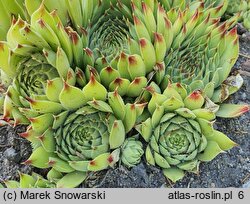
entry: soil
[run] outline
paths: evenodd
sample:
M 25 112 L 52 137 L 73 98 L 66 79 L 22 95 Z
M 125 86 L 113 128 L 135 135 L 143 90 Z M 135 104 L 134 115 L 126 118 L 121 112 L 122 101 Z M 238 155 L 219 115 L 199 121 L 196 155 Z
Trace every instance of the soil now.
M 83 187 L 110 187 L 114 188 L 133 187 L 151 188 L 168 187 L 183 188 L 192 187 L 196 188 L 217 187 L 250 187 L 250 111 L 240 117 L 232 119 L 217 119 L 215 124 L 216 128 L 226 134 L 239 145 L 238 146 L 216 157 L 212 162 L 200 164 L 200 171 L 198 175 L 188 173 L 183 180 L 174 184 L 165 179 L 159 168 L 148 166 L 144 160 L 138 165 L 132 169 L 128 169 L 122 166 L 99 172 L 90 173 L 82 186 Z M 29 157 L 31 150 L 31 145 L 17 134 L 24 131 L 25 127 L 18 127 L 14 128 L 9 126 L 4 126 L 0 128 L 0 182 L 9 179 L 13 179 L 18 180 L 19 176 L 18 171 L 25 173 L 30 173 L 34 171 L 38 173 L 43 174 L 40 170 L 20 164 Z M 233 70 L 241 73 L 244 80 L 244 84 L 240 90 L 228 99 L 228 103 L 243 104 L 250 104 L 250 33 L 243 33 L 240 39 L 240 56 Z

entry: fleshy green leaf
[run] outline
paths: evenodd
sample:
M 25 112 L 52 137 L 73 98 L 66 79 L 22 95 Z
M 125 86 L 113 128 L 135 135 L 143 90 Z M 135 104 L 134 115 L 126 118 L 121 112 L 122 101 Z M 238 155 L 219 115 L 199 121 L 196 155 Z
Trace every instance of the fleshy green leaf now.
M 87 175 L 85 174 L 87 173 L 79 172 L 76 171 L 74 172 L 67 174 L 57 182 L 57 188 L 74 188 L 80 185 L 85 179 Z
M 166 177 L 172 181 L 175 182 L 183 178 L 185 174 L 183 170 L 179 169 L 180 168 L 170 167 L 172 168 L 163 169 L 163 173 L 165 177 Z
M 223 151 L 218 144 L 214 141 L 208 141 L 207 146 L 204 151 L 204 152 L 200 154 L 197 156 L 199 160 L 204 161 L 210 161 L 214 159 L 218 154 L 223 152 Z
M 216 112 L 216 116 L 224 118 L 232 118 L 237 117 L 249 111 L 250 109 L 249 105 L 244 105 L 228 104 L 221 104 L 219 109 L 217 113 Z
M 109 140 L 110 148 L 113 149 L 117 148 L 121 146 L 125 139 L 125 129 L 123 124 L 121 120 L 118 120 L 114 121 L 110 134 Z
M 211 141 L 215 141 L 219 146 L 222 150 L 228 150 L 237 145 L 236 143 L 229 138 L 223 133 L 219 131 L 215 130 L 214 129 L 214 133 L 210 136 L 206 138 Z
M 110 153 L 105 153 L 103 154 L 102 154 L 98 156 L 93 160 L 89 162 L 88 169 L 90 171 L 99 171 L 107 168 L 108 167 L 110 162 L 109 161 L 110 155 L 111 157 Z

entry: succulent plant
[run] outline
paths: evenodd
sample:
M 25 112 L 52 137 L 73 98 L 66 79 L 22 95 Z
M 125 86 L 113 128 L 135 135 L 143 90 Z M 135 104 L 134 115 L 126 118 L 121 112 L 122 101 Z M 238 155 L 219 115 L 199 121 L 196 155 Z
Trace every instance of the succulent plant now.
M 67 7 L 67 3 L 71 1 L 67 0 L 60 0 L 58 3 L 52 0 L 35 0 L 37 1 L 29 0 L 25 0 L 25 2 L 24 4 L 28 14 L 30 15 L 28 16 L 32 16 L 34 12 L 36 12 L 39 7 L 41 6 L 41 4 L 45 7 L 47 11 L 52 12 L 53 12 L 55 9 L 59 17 L 63 24 L 63 25 L 67 25 L 70 19 L 68 13 L 69 11 Z
M 1 10 L 0 15 L 0 41 L 2 40 L 6 40 L 6 35 L 11 25 L 11 23 L 13 16 L 18 17 L 18 15 L 25 19 L 27 18 L 27 14 L 25 13 L 24 4 L 23 6 L 24 0 L 17 1 L 15 0 L 12 1 L 0 0 L 0 6 Z M 6 89 L 10 83 L 10 80 L 8 76 L 1 70 L 0 71 L 0 81 L 1 89 L 2 89 L 3 88 L 6 92 L 5 88 Z M 4 97 L 1 90 L 0 97 L 0 102 L 1 106 L 2 106 L 4 99 Z M 0 110 L 0 114 L 1 113 L 4 111 Z
M 246 29 L 250 30 L 249 19 L 248 19 L 250 7 L 250 1 L 248 0 L 226 0 L 228 1 L 224 1 L 224 4 L 223 13 L 220 14 L 226 13 L 223 16 L 223 18 L 226 19 L 230 18 L 233 16 L 238 16 L 238 21 L 241 22 Z M 206 0 L 204 5 L 207 7 L 207 6 L 211 6 L 219 8 L 220 6 L 223 2 L 223 0 Z
M 242 17 L 243 17 L 243 24 L 246 29 L 250 30 L 250 2 L 249 4 L 249 10 L 245 12 L 244 13 Z
M 194 0 L 171 0 L 167 1 L 163 0 L 159 0 L 160 4 L 161 2 L 162 4 L 166 10 L 176 9 L 180 9 L 184 10 L 188 7 L 195 8 L 201 4 L 204 8 L 206 8 L 213 7 L 217 9 L 216 16 L 217 17 L 222 16 L 225 12 L 227 8 L 228 4 L 228 0 L 198 0 L 200 1 Z
M 229 76 L 231 70 L 238 57 L 239 43 L 236 28 L 232 28 L 238 19 L 237 15 L 221 24 L 220 19 L 227 7 L 228 1 L 218 0 L 214 1 L 164 0 L 111 0 L 107 1 L 93 0 L 61 0 L 59 5 L 49 0 L 37 0 L 13 1 L 17 11 L 23 12 L 23 7 L 28 11 L 18 17 L 14 17 L 10 26 L 12 4 L 8 5 L 6 1 L 0 0 L 8 14 L 4 20 L 8 19 L 2 33 L 0 21 L 0 33 L 5 41 L 0 41 L 0 56 L 1 80 L 7 90 L 5 96 L 0 98 L 0 106 L 3 102 L 3 119 L 8 122 L 14 118 L 14 125 L 21 124 L 29 125 L 26 132 L 20 135 L 31 142 L 33 151 L 29 159 L 23 163 L 39 168 L 51 168 L 47 176 L 48 181 L 37 175 L 22 175 L 21 182 L 10 182 L 9 186 L 40 187 L 76 187 L 84 181 L 88 171 L 98 171 L 112 166 L 119 161 L 129 168 L 139 163 L 144 152 L 142 143 L 134 135 L 134 125 L 147 143 L 146 158 L 149 164 L 160 166 L 167 177 L 174 181 L 183 177 L 185 171 L 197 171 L 200 161 L 208 161 L 214 158 L 217 154 L 236 145 L 221 132 L 214 130 L 212 125 L 215 117 L 235 117 L 249 110 L 249 105 L 220 104 L 241 87 L 243 80 L 240 75 Z
M 235 146 L 236 144 L 221 132 L 217 131 L 213 127 L 215 117 L 215 112 L 218 110 L 215 104 L 211 102 L 208 98 L 204 98 L 199 91 L 195 91 L 188 95 L 186 89 L 179 83 L 169 84 L 168 86 L 162 94 L 157 93 L 151 90 L 152 94 L 152 98 L 148 105 L 148 109 L 152 116 L 141 124 L 137 126 L 137 129 L 148 144 L 145 154 L 147 162 L 152 165 L 155 165 L 161 167 L 165 176 L 174 182 L 182 178 L 183 178 L 185 171 L 197 172 L 200 161 L 210 161 L 215 158 L 218 154 Z
M 238 12 L 243 12 L 247 10 L 248 6 L 247 0 L 229 0 L 229 4 L 227 10 L 227 14 L 233 15 Z
M 229 0 L 229 3 L 226 12 L 225 16 L 226 18 L 230 18 L 230 17 L 238 14 L 239 16 L 240 14 L 239 21 L 240 23 L 241 21 L 243 25 L 246 29 L 250 30 L 250 18 L 249 20 L 250 12 L 250 1 L 246 0 Z
M 12 19 L 13 17 L 16 18 L 19 16 L 23 19 L 29 21 L 33 13 L 39 8 L 42 3 L 46 9 L 50 12 L 56 10 L 58 15 L 62 21 L 63 25 L 67 25 L 70 20 L 70 18 L 68 14 L 69 12 L 67 5 L 70 1 L 66 0 L 60 0 L 60 3 L 55 3 L 55 1 L 47 0 L 35 0 L 37 1 L 29 0 L 10 0 L 12 1 L 5 0 L 1 0 L 0 3 L 1 10 L 0 17 L 0 40 L 4 40 L 6 39 L 6 35 L 8 30 L 11 25 Z
M 224 101 L 230 93 L 230 89 L 233 85 L 229 83 L 225 85 L 225 81 L 228 77 L 232 68 L 238 57 L 239 47 L 237 32 L 235 28 L 228 32 L 227 31 L 231 25 L 226 22 L 222 24 L 218 24 L 218 21 L 209 17 L 202 21 L 199 20 L 201 14 L 195 13 L 189 23 L 185 21 L 183 17 L 175 18 L 171 21 L 175 22 L 179 19 L 184 26 L 174 38 L 175 39 L 165 59 L 166 69 L 166 78 L 168 78 L 175 83 L 179 82 L 188 85 L 188 93 L 198 89 L 204 90 L 207 94 L 207 97 L 211 98 L 214 102 L 219 103 Z M 237 78 L 237 85 L 233 88 L 238 89 L 242 84 L 242 78 L 238 75 L 235 79 Z M 165 83 L 162 84 L 163 91 L 168 82 L 165 79 Z M 191 29 L 187 27 L 190 22 Z M 178 16 L 176 10 L 174 16 Z
M 160 4 L 136 1 L 132 3 L 132 9 L 121 3 L 102 18 L 89 30 L 89 42 L 85 45 L 90 47 L 86 49 L 88 58 L 90 65 L 96 68 L 100 74 L 101 82 L 112 91 L 118 87 L 119 94 L 131 97 L 140 96 L 142 89 L 152 81 L 161 85 L 162 90 L 165 89 L 169 79 L 173 82 L 179 82 L 188 85 L 187 89 L 190 94 L 193 90 L 202 89 L 214 102 L 219 103 L 223 102 L 231 94 L 237 91 L 241 86 L 243 81 L 240 75 L 228 77 L 232 67 L 238 58 L 238 52 L 239 46 L 236 28 L 228 31 L 236 22 L 237 17 L 221 24 L 220 25 L 218 16 L 222 15 L 225 10 L 227 2 L 218 4 L 220 6 L 204 9 L 203 2 L 194 2 L 192 7 L 187 7 L 184 12 L 173 8 L 166 12 Z M 113 34 L 114 40 L 110 41 L 106 40 L 107 34 L 101 31 L 107 30 L 107 25 Z M 112 22 L 106 19 L 112 19 L 118 8 L 120 12 Z M 119 22 L 120 28 L 113 26 L 113 22 Z M 128 16 L 129 21 L 124 24 L 124 16 Z M 114 57 L 117 55 L 117 49 L 121 53 L 118 57 Z M 111 53 L 104 48 L 111 48 Z M 125 11 L 130 11 L 130 13 L 123 14 Z M 115 45 L 108 45 L 111 41 Z M 203 8 L 205 12 L 200 12 Z M 116 45 L 116 49 L 112 48 Z
M 4 181 L 4 183 L 7 188 L 55 188 L 55 184 L 52 182 L 48 180 L 43 178 L 42 176 L 38 174 L 33 172 L 32 175 L 30 175 L 19 172 L 20 180 L 19 182 L 18 182 L 14 180 L 10 180 Z
M 164 67 L 162 63 L 164 58 L 164 44 L 159 42 L 158 40 L 163 38 L 163 36 L 152 32 L 150 37 L 147 39 L 135 32 L 140 28 L 134 23 L 139 20 L 137 16 L 132 17 L 132 13 L 137 4 L 147 10 L 149 9 L 148 4 L 137 1 L 132 2 L 132 9 L 130 5 L 130 1 L 119 1 L 118 2 L 113 1 L 114 4 L 112 8 L 108 9 L 103 16 L 98 19 L 94 18 L 91 22 L 91 26 L 87 27 L 86 30 L 83 42 L 85 42 L 85 62 L 96 69 L 99 73 L 101 82 L 111 91 L 114 91 L 118 86 L 118 91 L 122 96 L 135 97 L 139 96 L 143 88 L 147 86 L 148 81 L 146 76 L 153 70 L 155 66 L 162 68 Z M 145 9 L 143 16 L 147 17 Z M 153 11 L 149 10 L 151 16 Z M 153 35 L 158 37 L 154 39 Z M 155 53 L 160 51 L 159 55 Z
M 20 1 L 14 0 L 10 1 L 2 0 L 0 2 L 1 13 L 0 14 L 0 40 L 5 40 L 7 32 L 11 25 L 12 17 L 12 16 L 16 16 L 17 17 L 18 15 L 25 19 L 27 18 L 27 14 L 25 12 L 24 4 L 24 0 L 18 0 Z
M 41 98 L 45 96 L 47 80 L 51 80 L 59 76 L 69 83 L 75 84 L 74 83 L 71 76 L 75 75 L 74 80 L 78 77 L 77 67 L 82 67 L 82 60 L 83 56 L 82 43 L 78 34 L 68 27 L 67 33 L 64 28 L 61 21 L 56 12 L 48 13 L 43 4 L 31 15 L 31 23 L 26 22 L 19 17 L 16 21 L 14 18 L 12 25 L 7 34 L 7 42 L 0 42 L 0 66 L 3 71 L 13 82 L 9 87 L 5 98 L 4 117 L 5 119 L 14 118 L 16 123 L 27 123 L 27 119 L 25 119 L 18 109 L 18 107 L 29 107 L 29 104 L 26 98 L 36 94 Z
M 108 93 L 104 86 L 99 83 L 95 78 L 93 74 L 91 74 L 90 80 L 83 89 L 78 88 L 67 83 L 60 78 L 56 78 L 48 81 L 46 93 L 47 99 L 27 98 L 31 109 L 25 109 L 24 114 L 29 120 L 31 124 L 26 133 L 20 134 L 32 143 L 34 149 L 29 159 L 23 163 L 32 165 L 39 168 L 47 168 L 52 167 L 53 171 L 61 172 L 65 175 L 57 182 L 57 187 L 68 187 L 68 180 L 72 180 L 71 185 L 77 186 L 85 179 L 87 171 L 96 171 L 101 170 L 113 165 L 119 160 L 120 152 L 120 147 L 123 143 L 128 132 L 134 127 L 136 120 L 144 110 L 145 104 L 125 104 L 117 91 Z
M 173 8 L 167 12 L 159 5 L 157 11 L 155 8 L 152 16 L 158 16 L 157 18 L 151 17 L 151 24 L 146 20 L 145 13 L 149 15 L 151 7 L 142 4 L 140 12 L 140 7 L 133 6 L 133 12 L 134 16 L 137 20 L 134 25 L 137 36 L 133 35 L 132 39 L 137 39 L 143 37 L 150 40 L 150 33 L 156 29 L 158 34 L 163 36 L 160 51 L 164 50 L 164 62 L 157 64 L 148 76 L 153 76 L 153 81 L 160 85 L 162 91 L 165 89 L 170 81 L 174 83 L 182 83 L 189 93 L 198 90 L 202 90 L 203 95 L 209 98 L 216 103 L 221 103 L 226 100 L 229 96 L 237 91 L 243 85 L 243 79 L 239 74 L 229 77 L 230 72 L 238 57 L 239 51 L 239 45 L 236 27 L 230 30 L 236 22 L 237 16 L 221 24 L 218 17 L 223 14 L 227 6 L 227 1 L 223 2 L 219 1 L 215 7 L 208 6 L 206 9 L 202 2 L 193 2 L 192 6 L 188 7 L 183 11 Z M 221 106 L 222 111 L 218 112 L 218 116 L 223 117 L 229 117 L 239 110 L 243 110 L 247 111 L 249 107 L 245 105 L 232 105 L 228 106 Z M 143 93 L 138 100 L 145 100 Z M 153 60 L 149 56 L 144 59 Z M 155 35 L 153 39 L 158 39 Z M 164 25 L 166 29 L 162 30 Z M 155 54 L 151 52 L 151 56 Z M 223 110 L 227 107 L 227 111 Z M 140 27 L 140 32 L 137 31 Z
M 173 8 L 167 12 L 157 1 L 141 2 L 133 0 L 130 7 L 130 1 L 110 1 L 99 3 L 86 1 L 82 8 L 77 2 L 70 4 L 69 13 L 72 24 L 76 31 L 70 27 L 63 28 L 63 24 L 56 12 L 48 13 L 43 3 L 31 16 L 31 23 L 24 22 L 20 17 L 11 27 L 7 36 L 7 42 L 1 42 L 0 59 L 0 66 L 5 73 L 14 80 L 14 85 L 9 88 L 6 98 L 4 114 L 4 119 L 14 118 L 16 123 L 27 123 L 27 121 L 15 107 L 22 105 L 27 108 L 27 94 L 32 94 L 34 87 L 39 86 L 39 95 L 44 95 L 46 80 L 54 78 L 58 75 L 66 80 L 68 76 L 76 75 L 78 86 L 83 87 L 90 78 L 90 72 L 95 73 L 101 83 L 110 91 L 117 89 L 120 95 L 134 98 L 140 96 L 145 87 L 153 80 L 164 89 L 169 78 L 174 82 L 180 82 L 188 85 L 188 92 L 201 88 L 215 102 L 221 103 L 232 93 L 238 90 L 243 83 L 241 76 L 231 77 L 230 81 L 226 80 L 238 56 L 238 39 L 235 28 L 228 32 L 227 31 L 235 22 L 232 20 L 220 25 L 219 19 L 215 19 L 224 8 L 222 3 L 219 7 L 204 9 L 203 2 L 194 2 L 183 11 Z M 26 62 L 31 69 L 38 59 L 46 64 L 48 75 L 36 76 L 40 71 L 27 71 Z M 29 85 L 26 94 L 19 81 L 27 78 L 29 83 L 23 83 L 23 87 Z M 71 12 L 81 8 L 79 16 Z M 90 24 L 86 29 L 81 27 L 87 25 L 89 20 Z M 111 2 L 113 6 L 107 9 Z M 226 44 L 231 49 L 226 49 Z M 27 77 L 22 75 L 26 72 Z
M 125 141 L 121 148 L 121 160 L 124 165 L 130 168 L 131 167 L 133 167 L 140 163 L 142 155 L 144 154 L 143 146 L 141 142 L 134 136 L 135 137 L 130 137 L 127 139 Z
M 192 2 L 190 6 L 181 11 L 170 3 L 171 6 L 167 5 L 169 1 L 160 1 L 166 9 L 166 10 L 156 1 L 143 2 L 141 1 L 132 1 L 131 9 L 126 3 L 120 2 L 105 13 L 105 15 L 97 20 L 92 22 L 93 26 L 86 29 L 85 33 L 86 37 L 85 42 L 85 55 L 87 63 L 99 71 L 101 82 L 112 91 L 118 87 L 118 92 L 122 95 L 126 95 L 130 97 L 136 97 L 140 95 L 142 88 L 145 88 L 152 80 L 158 84 L 162 84 L 162 89 L 164 89 L 169 78 L 174 82 L 180 82 L 189 85 L 190 92 L 196 89 L 202 89 L 207 91 L 210 98 L 216 102 L 222 102 L 228 97 L 232 84 L 222 84 L 227 78 L 238 56 L 238 38 L 235 28 L 228 32 L 226 31 L 236 23 L 236 19 L 232 19 L 225 23 L 219 25 L 219 17 L 224 13 L 227 3 L 220 2 L 218 7 L 206 8 L 205 10 L 202 2 Z M 242 84 L 242 79 L 237 75 L 237 86 L 232 87 L 237 90 Z M 176 5 L 185 5 L 185 1 L 175 1 Z M 230 51 L 226 51 L 226 44 L 230 46 Z

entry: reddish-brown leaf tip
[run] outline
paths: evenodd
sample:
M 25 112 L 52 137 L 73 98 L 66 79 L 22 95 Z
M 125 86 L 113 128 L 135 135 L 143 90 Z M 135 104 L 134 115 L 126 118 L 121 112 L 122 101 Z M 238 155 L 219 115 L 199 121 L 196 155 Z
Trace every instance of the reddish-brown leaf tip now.
M 0 42 L 0 50 L 3 51 L 4 51 L 4 43 L 2 42 Z
M 115 70 L 111 69 L 113 68 L 109 66 L 107 68 L 106 66 L 106 71 L 110 74 Z
M 190 98 L 194 100 L 198 100 L 201 96 L 201 91 L 197 90 L 198 91 L 195 91 L 190 94 Z
M 90 48 L 86 48 L 84 49 L 85 53 L 89 56 L 92 56 L 93 54 L 92 50 L 88 49 Z
M 118 85 L 119 86 L 122 84 L 123 80 L 122 78 L 117 78 L 114 80 L 114 84 Z
M 43 28 L 45 27 L 45 21 L 44 23 L 43 19 L 39 19 L 38 22 L 38 23 L 42 29 Z
M 93 160 L 88 163 L 92 166 L 96 166 L 96 162 Z
M 130 65 L 136 65 L 137 64 L 136 57 L 134 56 L 129 56 L 128 60 Z
M 31 165 L 32 164 L 32 160 L 27 160 L 22 163 L 25 165 Z
M 146 39 L 143 38 L 139 40 L 139 43 L 142 48 L 146 47 L 147 44 Z
M 77 32 L 74 31 L 69 33 L 70 34 L 70 38 L 74 45 L 76 45 L 77 44 L 79 40 Z
M 110 155 L 107 160 L 108 160 L 109 163 L 112 163 L 114 160 L 112 155 Z

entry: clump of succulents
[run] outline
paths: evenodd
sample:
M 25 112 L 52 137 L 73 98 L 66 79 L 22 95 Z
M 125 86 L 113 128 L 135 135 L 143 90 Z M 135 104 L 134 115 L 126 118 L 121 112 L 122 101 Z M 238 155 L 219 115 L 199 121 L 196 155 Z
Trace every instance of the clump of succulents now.
M 88 37 L 85 41 L 87 48 L 85 49 L 87 62 L 99 72 L 101 81 L 106 87 L 112 91 L 118 87 L 118 92 L 123 96 L 134 97 L 141 96 L 142 91 L 152 80 L 160 86 L 164 91 L 169 79 L 174 82 L 180 82 L 189 86 L 187 88 L 189 92 L 198 89 L 205 90 L 207 96 L 217 103 L 221 103 L 241 87 L 243 81 L 240 75 L 228 77 L 233 65 L 237 61 L 239 47 L 237 34 L 235 28 L 228 31 L 236 22 L 236 18 L 230 20 L 220 25 L 218 17 L 224 13 L 226 5 L 221 2 L 217 7 L 207 8 L 205 10 L 202 2 L 194 2 L 182 11 L 174 7 L 168 11 L 163 8 L 162 5 L 152 1 L 149 3 L 138 1 L 132 1 L 130 10 L 126 3 L 119 2 L 118 6 L 111 9 L 91 27 L 87 29 L 85 33 Z M 113 26 L 115 21 L 120 27 Z M 129 19 L 124 23 L 124 16 Z M 106 40 L 107 37 L 113 40 Z M 112 34 L 108 35 L 105 31 Z M 164 5 L 164 1 L 160 2 Z M 130 90 L 134 90 L 133 94 Z
M 14 121 L 14 125 L 21 124 L 28 125 L 27 131 L 20 135 L 32 143 L 33 152 L 25 164 L 44 169 L 50 168 L 46 181 L 37 175 L 25 176 L 28 182 L 13 183 L 8 186 L 43 187 L 76 187 L 84 181 L 89 171 L 97 171 L 112 167 L 117 163 L 121 163 L 129 168 L 138 165 L 144 152 L 143 143 L 135 136 L 136 128 L 145 140 L 147 148 L 145 152 L 147 163 L 163 168 L 164 175 L 174 181 L 181 179 L 184 175 L 184 171 L 197 171 L 200 161 L 210 161 L 219 153 L 232 147 L 236 144 L 220 132 L 213 129 L 214 116 L 225 117 L 237 117 L 250 109 L 248 105 L 221 104 L 241 87 L 243 80 L 239 74 L 230 76 L 230 72 L 238 57 L 239 45 L 235 24 L 237 16 L 221 23 L 220 18 L 224 13 L 228 2 L 219 0 L 215 3 L 209 2 L 179 0 L 175 1 L 155 0 L 119 0 L 101 1 L 97 0 L 79 1 L 63 0 L 61 5 L 55 5 L 50 1 L 36 1 L 26 0 L 19 5 L 21 10 L 25 9 L 25 16 L 13 17 L 12 23 L 5 26 L 8 30 L 3 36 L 4 41 L 0 41 L 0 66 L 3 73 L 1 77 L 7 91 L 0 101 L 3 105 L 3 119 L 8 122 Z

